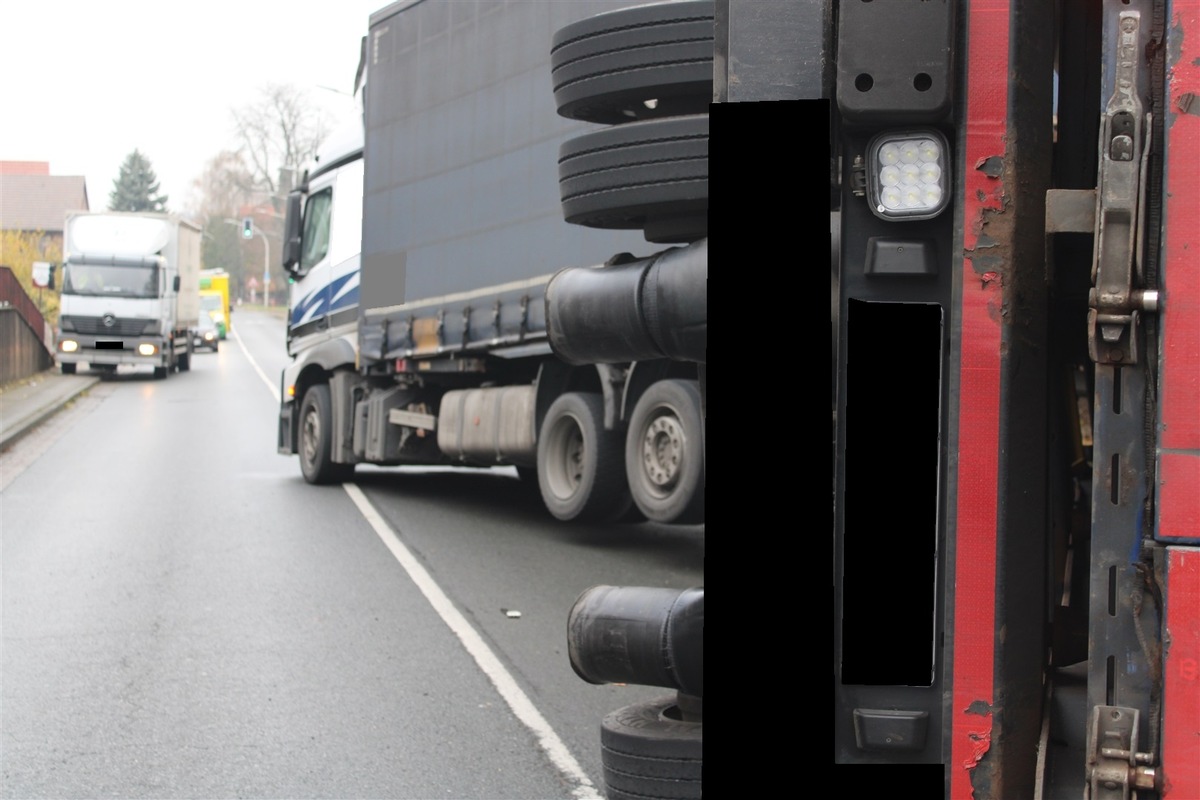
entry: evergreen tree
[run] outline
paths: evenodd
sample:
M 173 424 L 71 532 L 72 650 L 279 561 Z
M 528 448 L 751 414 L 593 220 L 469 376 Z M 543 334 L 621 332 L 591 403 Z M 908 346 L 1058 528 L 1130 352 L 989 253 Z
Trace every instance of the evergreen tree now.
M 167 196 L 159 194 L 159 183 L 149 160 L 136 149 L 125 158 L 109 197 L 109 211 L 142 211 L 161 212 L 166 211 Z

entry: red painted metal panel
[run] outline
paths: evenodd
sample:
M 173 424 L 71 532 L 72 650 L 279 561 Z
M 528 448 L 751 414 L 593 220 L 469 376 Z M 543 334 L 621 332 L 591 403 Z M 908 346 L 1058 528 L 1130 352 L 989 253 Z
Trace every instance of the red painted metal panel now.
M 1163 800 L 1193 800 L 1200 797 L 1200 548 L 1172 547 L 1168 549 L 1166 572 L 1166 633 L 1163 684 L 1164 696 L 1162 762 L 1164 781 Z
M 1161 399 L 1157 538 L 1163 541 L 1200 539 L 1200 267 L 1200 131 L 1200 0 L 1178 0 L 1171 5 L 1168 48 L 1165 187 L 1161 375 L 1160 395 Z
M 1200 389 L 1200 164 L 1200 0 L 1175 0 L 1169 5 L 1167 53 L 1167 94 L 1163 290 L 1158 520 L 1158 537 L 1164 539 L 1200 537 Z M 1165 800 L 1200 798 L 1200 549 L 1175 546 L 1167 549 L 1162 762 Z
M 1158 528 L 1157 536 L 1161 540 L 1174 540 L 1179 541 L 1200 539 L 1200 457 L 1190 453 L 1163 453 L 1159 457 L 1158 476 L 1159 489 Z
M 965 152 L 959 162 L 965 165 L 962 285 L 960 316 L 962 349 L 959 382 L 957 489 L 955 535 L 954 643 L 950 762 L 950 798 L 973 798 L 971 772 L 990 748 L 994 691 L 995 619 L 1001 345 L 1000 310 L 1002 299 L 1001 275 L 976 269 L 972 257 L 989 217 L 1004 208 L 1005 190 L 999 172 L 990 168 L 1006 156 L 1010 5 L 1006 0 L 973 0 L 969 5 Z
M 1163 282 L 1164 286 L 1162 373 L 1161 378 L 1161 447 L 1166 450 L 1192 450 L 1200 458 L 1200 268 L 1200 164 L 1200 52 L 1200 0 L 1178 0 L 1172 4 L 1168 45 L 1165 190 Z

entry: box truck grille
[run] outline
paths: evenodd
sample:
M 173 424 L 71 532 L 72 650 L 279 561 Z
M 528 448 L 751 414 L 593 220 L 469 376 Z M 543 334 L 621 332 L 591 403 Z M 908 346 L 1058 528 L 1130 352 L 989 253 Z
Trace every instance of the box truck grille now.
M 131 336 L 142 335 L 149 329 L 152 333 L 157 324 L 154 320 L 112 317 L 112 325 L 105 325 L 105 318 L 81 316 L 62 316 L 60 320 L 60 327 L 64 332 L 71 331 L 82 334 Z

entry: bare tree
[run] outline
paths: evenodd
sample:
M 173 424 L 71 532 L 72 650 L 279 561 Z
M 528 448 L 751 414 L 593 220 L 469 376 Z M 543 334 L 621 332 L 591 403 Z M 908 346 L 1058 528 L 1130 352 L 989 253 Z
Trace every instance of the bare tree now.
M 326 113 L 310 102 L 307 93 L 291 85 L 270 84 L 263 88 L 258 102 L 233 110 L 234 129 L 239 143 L 239 153 L 247 166 L 253 182 L 252 188 L 276 198 L 289 187 L 280 185 L 281 170 L 291 175 L 313 157 L 318 147 L 331 128 L 331 121 Z
M 204 219 L 236 216 L 238 209 L 252 203 L 256 194 L 253 175 L 238 152 L 226 150 L 220 152 L 207 162 L 204 173 L 193 182 L 193 196 L 197 205 L 191 209 L 193 215 Z
M 281 252 L 281 216 L 284 195 L 292 188 L 292 177 L 309 161 L 332 126 L 328 113 L 312 102 L 307 93 L 291 85 L 269 84 L 262 88 L 256 101 L 230 111 L 235 140 L 231 148 L 218 153 L 208 163 L 203 174 L 194 181 L 188 206 L 192 216 L 201 220 L 205 233 L 202 248 L 204 265 L 209 268 L 225 268 L 233 277 L 231 289 L 240 297 L 250 280 L 268 271 L 277 297 L 287 282 L 278 263 Z M 251 217 L 254 234 L 248 238 L 242 236 L 241 219 Z
M 245 244 L 237 226 L 229 224 L 228 220 L 237 220 L 244 210 L 253 206 L 258 193 L 253 190 L 254 178 L 239 153 L 226 149 L 208 161 L 203 174 L 193 182 L 191 215 L 202 223 L 204 234 L 202 242 L 202 260 L 205 267 L 224 269 L 232 275 L 231 289 L 236 297 L 241 295 L 247 274 Z

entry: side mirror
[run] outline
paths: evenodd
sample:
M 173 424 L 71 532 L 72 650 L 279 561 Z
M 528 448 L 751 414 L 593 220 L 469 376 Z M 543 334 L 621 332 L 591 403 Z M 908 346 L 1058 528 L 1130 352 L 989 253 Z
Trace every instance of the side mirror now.
M 301 254 L 302 232 L 302 202 L 304 194 L 303 189 L 295 189 L 287 195 L 283 236 L 282 259 L 282 267 L 288 274 L 293 275 L 297 274 Z
M 174 278 L 173 285 L 173 291 L 177 293 L 180 290 L 181 282 L 180 276 L 177 273 Z

